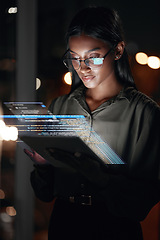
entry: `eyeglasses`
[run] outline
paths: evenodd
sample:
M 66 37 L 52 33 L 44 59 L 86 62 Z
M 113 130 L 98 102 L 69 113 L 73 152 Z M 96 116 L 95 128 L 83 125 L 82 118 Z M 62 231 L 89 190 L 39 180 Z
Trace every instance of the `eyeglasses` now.
M 73 58 L 67 57 L 67 58 L 65 57 L 70 50 L 66 50 L 68 51 L 64 54 L 63 61 L 64 64 L 67 68 L 72 69 L 78 70 L 80 68 L 81 64 L 81 62 L 84 62 L 86 65 L 87 66 L 92 69 L 98 69 L 102 67 L 103 63 L 104 60 L 107 55 L 111 52 L 112 48 L 104 55 L 104 56 L 100 58 L 101 57 L 93 57 L 82 60 L 77 58 Z

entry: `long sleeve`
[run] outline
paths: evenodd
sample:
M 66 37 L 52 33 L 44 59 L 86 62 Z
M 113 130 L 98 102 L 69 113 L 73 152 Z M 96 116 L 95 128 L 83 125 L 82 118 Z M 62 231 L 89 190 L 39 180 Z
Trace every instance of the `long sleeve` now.
M 106 102 L 96 110 L 90 114 L 85 107 L 83 93 L 82 89 L 78 89 L 67 97 L 61 97 L 51 103 L 50 110 L 54 114 L 77 114 L 84 115 L 88 123 L 117 154 L 124 160 L 125 164 L 119 166 L 115 164 L 110 164 L 102 168 L 98 162 L 93 163 L 90 158 L 86 160 L 85 158 L 81 160 L 72 161 L 72 159 L 62 158 L 62 161 L 71 165 L 72 169 L 64 168 L 48 168 L 42 170 L 38 167 L 31 173 L 31 182 L 34 190 L 37 197 L 44 201 L 51 201 L 55 196 L 60 197 L 75 196 L 80 194 L 80 186 L 85 184 L 87 191 L 87 195 L 92 195 L 95 201 L 103 203 L 113 215 L 126 218 L 135 219 L 140 221 L 144 219 L 153 206 L 160 201 L 160 113 L 160 109 L 151 99 L 131 88 L 126 88 L 116 98 Z
M 30 180 L 31 180 L 31 184 L 35 193 L 36 197 L 43 201 L 48 202 L 52 201 L 54 198 L 54 167 L 51 165 L 44 166 L 42 165 L 35 165 L 34 164 L 35 168 L 31 173 Z
M 159 180 L 160 182 L 160 108 L 153 108 L 150 112 L 149 116 L 148 117 L 144 115 L 143 121 L 141 123 L 141 130 L 137 139 L 137 141 L 133 149 L 131 158 L 129 162 L 130 170 L 131 173 L 134 177 L 134 175 L 151 180 Z
M 160 113 L 159 108 L 153 108 L 148 117 L 144 114 L 143 120 L 139 126 L 139 133 L 136 144 L 133 149 L 131 157 L 128 163 L 128 170 L 127 174 L 119 175 L 110 175 L 110 182 L 106 188 L 102 190 L 99 194 L 109 208 L 110 211 L 115 214 L 121 216 L 139 219 L 140 221 L 144 219 L 154 205 L 160 201 Z

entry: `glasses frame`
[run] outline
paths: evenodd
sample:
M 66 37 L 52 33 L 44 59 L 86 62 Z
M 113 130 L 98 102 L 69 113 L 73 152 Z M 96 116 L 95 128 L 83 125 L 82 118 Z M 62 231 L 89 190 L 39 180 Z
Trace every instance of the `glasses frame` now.
M 70 67 L 68 66 L 67 65 L 65 61 L 65 60 L 69 60 L 72 61 L 72 59 L 78 60 L 76 61 L 79 63 L 79 67 L 75 69 L 76 68 L 72 67 L 71 68 L 76 70 L 80 70 L 79 69 L 81 66 L 81 62 L 84 62 L 86 66 L 92 69 L 93 68 L 94 70 L 94 67 L 89 66 L 86 62 L 87 60 L 92 59 L 94 58 L 92 57 L 84 59 L 70 58 L 65 58 L 65 55 L 68 54 L 66 53 L 70 51 L 70 49 L 68 49 L 63 56 L 62 60 L 63 60 L 64 65 L 69 69 Z M 102 57 L 100 58 L 99 56 L 98 59 L 102 59 L 103 62 L 104 60 L 111 51 L 113 48 L 114 47 L 110 48 L 108 52 Z M 103 63 L 102 63 L 100 67 L 96 68 L 99 69 L 101 66 L 102 68 Z

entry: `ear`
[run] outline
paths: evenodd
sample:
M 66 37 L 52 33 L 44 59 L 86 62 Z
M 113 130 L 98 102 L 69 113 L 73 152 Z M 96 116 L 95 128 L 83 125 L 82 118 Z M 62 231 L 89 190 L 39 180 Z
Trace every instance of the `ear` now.
M 122 41 L 118 43 L 115 49 L 115 60 L 119 60 L 123 54 L 125 46 L 125 45 L 124 41 Z

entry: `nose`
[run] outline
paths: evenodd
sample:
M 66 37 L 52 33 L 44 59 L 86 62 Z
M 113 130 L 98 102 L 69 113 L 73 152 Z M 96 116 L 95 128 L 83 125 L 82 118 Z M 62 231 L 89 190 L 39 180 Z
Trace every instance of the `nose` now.
M 90 71 L 91 68 L 85 64 L 86 63 L 82 60 L 80 63 L 80 68 L 78 69 L 82 72 L 85 72 L 88 71 L 86 72 Z

